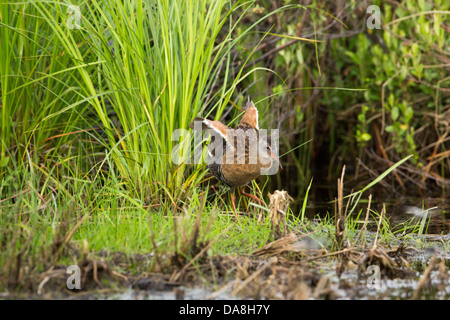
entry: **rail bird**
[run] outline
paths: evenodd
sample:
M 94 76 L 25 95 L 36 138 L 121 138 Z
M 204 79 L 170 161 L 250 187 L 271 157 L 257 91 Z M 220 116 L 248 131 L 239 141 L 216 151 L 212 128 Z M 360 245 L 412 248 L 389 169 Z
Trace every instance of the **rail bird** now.
M 239 219 L 237 214 L 235 202 L 234 191 L 237 188 L 242 188 L 241 194 L 250 198 L 261 204 L 263 202 L 254 195 L 244 192 L 244 187 L 257 178 L 265 171 L 272 167 L 274 159 L 281 168 L 279 159 L 272 150 L 272 141 L 270 136 L 261 137 L 258 124 L 258 111 L 253 102 L 249 100 L 246 105 L 246 110 L 240 122 L 234 130 L 219 121 L 214 121 L 206 119 L 200 117 L 196 117 L 189 127 L 203 131 L 209 130 L 212 136 L 211 142 L 208 146 L 208 156 L 207 161 L 209 170 L 218 180 L 226 185 L 230 188 L 230 195 L 233 209 L 237 219 Z

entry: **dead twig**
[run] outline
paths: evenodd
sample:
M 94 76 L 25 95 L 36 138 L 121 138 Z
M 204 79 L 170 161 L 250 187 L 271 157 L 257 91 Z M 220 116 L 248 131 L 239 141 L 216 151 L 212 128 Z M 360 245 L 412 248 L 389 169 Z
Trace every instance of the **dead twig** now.
M 412 300 L 418 300 L 420 296 L 421 291 L 425 288 L 431 286 L 431 277 L 430 279 L 431 272 L 439 262 L 439 258 L 436 257 L 438 256 L 434 256 L 431 261 L 430 263 L 425 270 L 423 275 L 422 277 L 419 281 L 416 289 L 413 295 Z
M 259 268 L 252 274 L 243 281 L 240 285 L 236 287 L 230 295 L 230 298 L 235 296 L 237 294 L 243 289 L 254 279 L 265 270 L 265 269 L 274 264 L 277 263 L 278 259 L 276 257 L 272 257 L 269 261 Z

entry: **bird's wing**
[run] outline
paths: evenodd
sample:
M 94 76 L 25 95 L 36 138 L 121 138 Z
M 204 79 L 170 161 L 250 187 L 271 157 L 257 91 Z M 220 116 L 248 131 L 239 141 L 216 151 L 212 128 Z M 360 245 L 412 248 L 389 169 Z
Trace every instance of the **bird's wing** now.
M 233 148 L 229 139 L 227 135 L 227 130 L 233 130 L 222 123 L 218 121 L 213 121 L 199 117 L 195 117 L 193 124 L 192 122 L 190 126 L 192 129 L 200 129 L 200 125 L 201 127 L 201 131 L 209 130 L 210 129 L 217 133 L 226 142 L 227 146 Z M 198 126 L 197 128 L 196 124 L 197 122 Z

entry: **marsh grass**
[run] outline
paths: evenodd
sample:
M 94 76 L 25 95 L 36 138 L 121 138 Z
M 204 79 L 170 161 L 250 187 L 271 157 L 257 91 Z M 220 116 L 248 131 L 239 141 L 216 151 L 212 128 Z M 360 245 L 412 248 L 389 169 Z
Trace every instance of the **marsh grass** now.
M 224 0 L 210 3 L 203 1 L 181 1 L 177 2 L 155 1 L 118 1 L 113 8 L 100 1 L 80 5 L 81 21 L 80 28 L 68 29 L 65 22 L 76 17 L 69 15 L 70 2 L 31 1 L 5 3 L 1 5 L 2 54 L 0 61 L 2 93 L 1 162 L 4 168 L 13 157 L 22 162 L 28 150 L 35 163 L 51 164 L 68 148 L 64 144 L 71 141 L 76 132 L 101 128 L 103 139 L 101 147 L 106 148 L 116 169 L 135 196 L 143 193 L 155 198 L 166 193 L 167 197 L 177 198 L 190 184 L 183 185 L 186 164 L 174 169 L 170 156 L 173 145 L 171 135 L 175 129 L 187 127 L 192 118 L 208 109 L 209 113 L 217 108 L 216 117 L 220 117 L 232 91 L 227 80 L 217 90 L 223 94 L 212 97 L 211 85 L 220 70 L 228 68 L 227 55 L 232 47 L 231 30 L 217 38 L 224 24 L 235 22 L 233 14 L 239 2 L 232 6 Z M 196 185 L 201 178 L 198 174 L 187 179 L 191 185 Z M 206 105 L 207 99 L 214 102 L 214 106 Z
M 69 179 L 56 188 L 52 186 L 52 176 L 57 172 L 42 172 L 29 165 L 27 175 L 17 175 L 21 170 L 16 169 L 16 183 L 11 185 L 16 189 L 11 190 L 10 184 L 3 183 L 0 187 L 1 202 L 0 241 L 2 252 L 0 259 L 2 267 L 2 290 L 35 290 L 37 285 L 36 274 L 61 266 L 86 263 L 87 256 L 95 260 L 100 258 L 113 261 L 116 253 L 131 257 L 141 254 L 147 257 L 139 262 L 131 259 L 128 263 L 117 265 L 114 270 L 122 274 L 138 276 L 155 273 L 172 274 L 171 279 L 175 281 L 183 279 L 187 271 L 197 270 L 200 278 L 206 277 L 202 268 L 209 258 L 232 256 L 248 256 L 274 241 L 272 225 L 267 211 L 257 207 L 247 215 L 241 215 L 240 223 L 236 223 L 232 209 L 227 203 L 223 204 L 217 199 L 210 201 L 206 191 L 197 188 L 189 198 L 189 204 L 178 208 L 167 201 L 157 206 L 143 205 L 124 193 L 121 179 L 110 173 L 108 183 L 103 185 L 104 180 L 86 181 Z M 361 209 L 356 216 L 348 216 L 345 222 L 345 232 L 340 243 L 351 242 L 354 248 L 372 247 L 377 237 L 379 244 L 389 246 L 403 240 L 414 240 L 410 235 L 419 233 L 422 220 L 404 226 L 401 233 L 395 232 L 384 215 L 380 215 L 371 209 L 370 222 L 377 224 L 377 233 L 364 231 L 364 235 L 356 241 L 356 235 L 363 231 Z M 334 216 L 330 215 L 324 218 L 304 219 L 300 213 L 288 209 L 284 233 L 310 237 L 318 242 L 326 254 L 333 254 L 336 228 Z M 71 168 L 82 164 L 73 164 L 62 168 L 58 175 L 65 176 Z M 42 186 L 33 185 L 30 181 L 41 181 Z
M 170 137 L 175 129 L 186 128 L 195 116 L 214 112 L 216 119 L 220 118 L 237 84 L 251 72 L 243 73 L 229 81 L 230 50 L 248 31 L 235 38 L 230 35 L 249 8 L 251 3 L 222 1 L 117 1 L 113 7 L 102 1 L 80 3 L 79 12 L 71 10 L 69 1 L 37 1 L 7 2 L 0 5 L 1 46 L 0 65 L 1 77 L 0 184 L 2 288 L 24 286 L 34 273 L 69 260 L 73 249 L 80 260 L 80 249 L 132 252 L 176 252 L 191 259 L 198 241 L 205 243 L 231 225 L 231 217 L 218 215 L 217 202 L 206 205 L 202 201 L 203 215 L 198 215 L 199 192 L 196 188 L 203 179 L 205 170 L 194 170 L 184 163 L 178 166 L 171 163 L 170 156 L 174 143 Z M 253 223 L 245 223 L 236 230 L 236 237 L 222 236 L 224 242 L 220 250 L 224 252 L 246 250 L 240 245 L 246 241 L 251 246 L 264 235 Z M 67 21 L 79 18 L 80 25 L 72 29 L 67 27 Z M 182 235 L 195 235 L 188 246 L 184 247 Z M 247 228 L 252 229 L 253 238 L 242 239 Z M 216 84 L 219 74 L 225 81 Z
M 234 30 L 253 3 L 241 1 L 118 1 L 114 8 L 105 2 L 94 0 L 80 5 L 81 29 L 67 29 L 69 1 L 32 1 L 0 3 L 1 138 L 0 155 L 0 290 L 36 290 L 42 279 L 36 276 L 58 267 L 79 264 L 118 252 L 128 255 L 150 254 L 143 268 L 126 267 L 119 272 L 172 272 L 175 280 L 181 278 L 187 265 L 197 268 L 206 256 L 249 255 L 274 240 L 267 207 L 241 202 L 237 205 L 240 211 L 249 208 L 250 213 L 241 216 L 237 224 L 225 194 L 214 197 L 205 181 L 205 167 L 195 168 L 186 163 L 175 165 L 169 159 L 175 142 L 170 139 L 174 129 L 185 128 L 199 114 L 221 117 L 239 83 L 258 68 L 246 72 L 243 65 L 235 78 L 231 79 L 231 50 L 253 27 L 273 13 L 269 13 L 235 37 L 231 37 Z M 323 247 L 328 251 L 335 231 L 334 218 L 311 220 L 304 218 L 312 179 L 299 212 L 287 211 L 287 222 L 283 231 L 323 236 L 329 240 Z M 351 214 L 366 191 L 394 170 L 405 158 L 360 191 L 349 195 L 351 208 L 343 238 L 353 240 L 359 230 L 361 210 L 355 219 Z M 390 240 L 391 232 L 383 217 L 380 229 L 380 238 Z M 262 199 L 266 193 L 267 180 L 261 186 L 251 185 Z M 296 158 L 296 163 L 308 163 L 309 153 L 307 149 Z M 410 228 L 415 232 L 423 233 L 425 220 L 418 227 Z

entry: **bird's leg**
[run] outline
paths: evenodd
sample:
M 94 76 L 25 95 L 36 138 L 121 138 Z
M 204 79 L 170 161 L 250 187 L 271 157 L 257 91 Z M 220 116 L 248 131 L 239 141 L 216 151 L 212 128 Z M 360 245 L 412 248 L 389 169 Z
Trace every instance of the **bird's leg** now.
M 235 202 L 234 189 L 233 190 L 230 194 L 231 201 L 234 213 L 238 222 L 240 221 L 239 218 L 238 214 L 237 213 Z
M 263 201 L 254 195 L 247 193 L 244 191 L 245 187 L 243 189 L 242 187 L 241 194 L 250 198 L 256 201 L 260 205 L 262 205 Z

